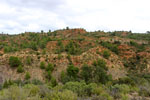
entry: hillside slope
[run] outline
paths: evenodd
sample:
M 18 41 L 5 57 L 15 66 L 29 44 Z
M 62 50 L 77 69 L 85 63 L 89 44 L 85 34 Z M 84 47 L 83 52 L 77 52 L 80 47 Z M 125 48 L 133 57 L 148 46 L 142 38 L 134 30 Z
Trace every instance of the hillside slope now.
M 150 65 L 150 60 L 149 62 L 150 57 L 150 34 L 140 34 L 123 31 L 108 32 L 98 31 L 92 32 L 88 32 L 83 29 L 64 29 L 62 30 L 57 30 L 53 32 L 44 32 L 42 31 L 39 33 L 28 32 L 16 35 L 9 35 L 1 34 L 0 37 L 0 82 L 1 84 L 8 80 L 23 80 L 21 81 L 30 80 L 38 80 L 42 82 L 51 82 L 54 78 L 60 84 L 70 81 L 79 81 L 85 79 L 84 81 L 88 83 L 94 82 L 95 83 L 103 83 L 102 79 L 103 75 L 106 71 L 107 76 L 103 80 L 105 81 L 110 78 L 115 81 L 126 78 L 127 77 L 134 76 L 133 74 L 141 76 L 146 74 L 149 79 Z M 92 74 L 91 78 L 87 79 L 88 78 L 82 76 L 84 66 L 88 66 L 88 68 L 91 68 Z M 93 76 L 97 73 L 97 74 L 101 73 L 102 77 L 98 79 L 98 76 Z M 66 78 L 62 82 L 62 75 L 67 74 Z M 71 70 L 71 78 L 68 78 L 69 74 L 69 70 Z M 95 69 L 98 66 L 102 67 L 102 69 Z M 130 94 L 131 99 L 133 96 L 133 94 Z M 144 38 L 148 36 L 149 38 Z M 97 71 L 96 70 L 101 70 Z

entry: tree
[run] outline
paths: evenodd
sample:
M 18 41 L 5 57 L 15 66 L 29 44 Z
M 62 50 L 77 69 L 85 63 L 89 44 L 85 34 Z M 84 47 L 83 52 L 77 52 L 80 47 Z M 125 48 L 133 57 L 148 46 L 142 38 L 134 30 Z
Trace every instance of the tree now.
M 22 64 L 21 63 L 21 62 L 19 58 L 14 56 L 11 56 L 9 59 L 9 65 L 12 67 L 17 67 Z
M 67 75 L 73 78 L 77 78 L 77 75 L 79 71 L 79 69 L 73 65 L 69 65 L 67 69 Z
M 81 69 L 81 73 L 80 74 L 82 79 L 86 81 L 84 82 L 89 82 L 91 80 L 92 76 L 92 68 L 90 67 L 86 64 L 84 65 L 83 65 Z
M 104 60 L 100 59 L 96 62 L 95 63 L 95 64 L 93 68 L 93 78 L 94 82 L 106 84 L 105 83 L 112 79 L 113 78 L 109 75 L 107 75 L 107 69 L 108 71 L 106 64 L 106 62 Z
M 69 27 L 67 25 L 66 30 L 69 30 Z
M 49 33 L 51 33 L 51 30 L 49 30 Z
M 44 33 L 43 29 L 42 31 L 41 29 L 41 33 Z
M 99 66 L 96 66 L 94 73 L 94 82 L 100 83 L 98 82 L 105 84 L 108 80 L 109 82 L 109 77 L 104 69 Z

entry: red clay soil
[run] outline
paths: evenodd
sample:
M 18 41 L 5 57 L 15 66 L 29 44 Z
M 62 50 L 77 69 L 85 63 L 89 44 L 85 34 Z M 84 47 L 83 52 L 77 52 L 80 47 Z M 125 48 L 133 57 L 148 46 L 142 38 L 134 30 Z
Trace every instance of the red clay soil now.
M 128 59 L 135 56 L 136 55 L 134 51 L 134 48 L 125 44 L 123 45 L 118 46 L 118 47 L 120 54 L 121 57 L 124 58 Z

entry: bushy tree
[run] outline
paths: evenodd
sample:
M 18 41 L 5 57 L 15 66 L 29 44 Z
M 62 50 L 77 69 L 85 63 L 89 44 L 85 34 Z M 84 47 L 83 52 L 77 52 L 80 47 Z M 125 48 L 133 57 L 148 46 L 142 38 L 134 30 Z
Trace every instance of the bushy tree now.
M 77 77 L 79 70 L 78 68 L 73 65 L 69 65 L 67 69 L 67 75 L 74 78 L 78 78 Z
M 81 69 L 80 75 L 83 80 L 85 80 L 85 82 L 89 82 L 92 78 L 92 67 L 91 67 L 86 64 L 84 64 Z
M 111 76 L 107 75 L 107 73 L 104 69 L 99 66 L 96 66 L 93 76 L 94 76 L 94 82 L 99 83 L 103 83 L 104 84 L 108 82 L 111 78 Z
M 94 61 L 93 72 L 93 81 L 97 83 L 103 83 L 104 84 L 111 80 L 112 80 L 112 79 L 111 75 L 107 75 L 107 71 L 108 69 L 106 65 L 106 62 L 104 60 L 100 59 L 98 61 Z
M 9 61 L 9 65 L 12 67 L 19 67 L 17 66 L 21 65 L 21 61 L 18 57 L 12 56 L 10 56 Z

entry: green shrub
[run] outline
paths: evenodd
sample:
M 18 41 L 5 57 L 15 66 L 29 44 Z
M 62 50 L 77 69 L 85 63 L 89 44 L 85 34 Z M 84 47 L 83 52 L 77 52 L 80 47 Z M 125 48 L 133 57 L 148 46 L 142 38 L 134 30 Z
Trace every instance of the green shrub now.
M 65 48 L 61 40 L 59 40 L 57 44 L 59 47 L 57 50 L 57 52 L 58 54 L 65 51 Z
M 52 74 L 51 76 L 51 71 L 48 71 L 46 77 L 47 79 L 51 80 Z
M 84 91 L 86 96 L 90 96 L 95 95 L 95 91 L 93 91 L 97 88 L 97 84 L 95 83 L 89 83 L 91 84 L 87 84 L 84 88 Z
M 106 67 L 106 62 L 102 59 L 98 59 L 97 61 L 97 65 L 95 66 L 98 66 L 104 69 L 104 70 L 108 70 L 107 65 Z
M 73 91 L 73 92 L 78 94 L 78 96 L 82 96 L 86 95 L 84 91 L 85 91 L 85 89 L 86 83 L 84 82 L 67 82 L 63 87 L 63 89 L 65 89 Z
M 26 59 L 26 63 L 27 65 L 31 65 L 32 63 L 32 59 L 29 55 Z
M 117 84 L 112 87 L 115 88 L 119 89 L 119 92 L 125 94 L 129 93 L 130 91 L 130 87 L 128 85 L 124 84 L 119 84 L 121 85 Z
M 43 69 L 45 69 L 45 62 L 42 61 L 40 64 L 40 68 Z
M 24 72 L 24 70 L 22 66 L 20 64 L 17 69 L 17 72 L 20 73 Z
M 59 91 L 55 91 L 50 94 L 47 94 L 47 96 L 48 100 L 77 100 L 77 95 L 71 91 L 67 90 L 65 90 L 61 92 Z
M 105 41 L 101 42 L 101 44 L 102 46 L 107 48 L 111 50 L 113 52 L 117 54 L 119 53 L 118 46 L 115 44 L 114 44 L 107 42 L 103 42 Z
M 43 49 L 42 52 L 43 55 L 47 54 L 46 53 L 46 49 Z
M 42 81 L 37 79 L 33 79 L 31 82 L 32 84 L 37 85 L 42 85 L 44 83 Z
M 103 94 L 106 93 L 105 89 L 101 86 L 99 86 L 95 83 L 86 84 L 86 83 L 82 81 L 83 82 L 67 82 L 63 87 L 63 89 L 71 90 L 72 91 L 77 94 L 78 94 L 79 97 L 84 97 L 88 96 L 91 97 L 93 95 L 101 95 L 103 92 Z
M 108 50 L 104 50 L 103 53 L 103 57 L 107 59 L 109 58 L 111 54 L 110 53 Z
M 77 78 L 77 77 L 79 70 L 78 68 L 73 65 L 69 65 L 67 69 L 67 75 L 73 78 Z
M 66 45 L 65 50 L 67 52 L 69 52 L 67 53 L 73 55 L 80 54 L 81 51 L 80 50 L 79 45 L 75 43 L 72 41 L 71 41 Z
M 72 64 L 71 55 L 69 54 L 68 53 L 67 58 L 70 64 Z
M 12 85 L 13 85 L 13 82 L 10 80 L 5 80 L 5 82 L 3 84 L 3 88 L 7 88 Z
M 54 69 L 54 65 L 50 63 L 49 62 L 46 68 L 46 71 L 51 71 L 51 73 Z
M 29 49 L 30 48 L 33 50 L 37 51 L 38 49 L 36 42 L 31 41 L 29 45 Z
M 16 86 L 12 86 L 9 88 L 4 90 L 3 93 L 0 94 L 0 100 L 27 100 L 27 99 L 29 95 L 29 91 L 26 89 L 21 88 L 21 87 Z
M 26 80 L 29 80 L 31 77 L 29 72 L 26 72 L 25 77 Z
M 147 84 L 140 85 L 139 88 L 139 95 L 141 96 L 150 97 L 150 90 L 149 83 L 145 83 Z
M 132 79 L 129 77 L 122 77 L 124 78 L 120 78 L 115 82 L 113 83 L 117 84 L 115 83 L 121 84 L 125 84 L 134 86 L 136 84 L 133 79 Z
M 96 95 L 91 97 L 92 100 L 114 100 L 109 94 L 105 93 L 106 94 L 97 95 L 99 96 Z
M 125 84 L 117 84 L 113 86 L 112 85 L 110 89 L 111 93 L 110 93 L 114 98 L 115 99 L 120 99 L 124 98 L 125 99 L 127 94 L 129 94 L 131 90 L 130 88 L 131 87 Z
M 26 84 L 24 87 L 25 90 L 26 88 L 29 92 L 29 97 L 31 97 L 35 96 L 39 93 L 40 89 L 38 86 L 31 84 Z
M 141 44 L 136 43 L 138 42 L 130 41 L 129 45 L 130 44 L 132 46 L 136 47 L 138 52 L 144 51 L 145 50 L 145 46 Z
M 65 83 L 70 81 L 70 77 L 63 71 L 61 73 L 60 79 L 63 84 L 65 84 Z
M 58 84 L 56 79 L 53 77 L 51 79 L 51 86 L 54 87 Z
M 14 56 L 10 56 L 9 61 L 9 65 L 12 67 L 17 67 L 22 64 L 21 63 L 21 62 L 19 58 Z
M 19 48 L 15 48 L 10 46 L 5 46 L 4 49 L 4 53 L 8 53 L 17 51 L 18 49 Z
M 58 59 L 60 60 L 63 56 L 60 54 L 58 54 Z

